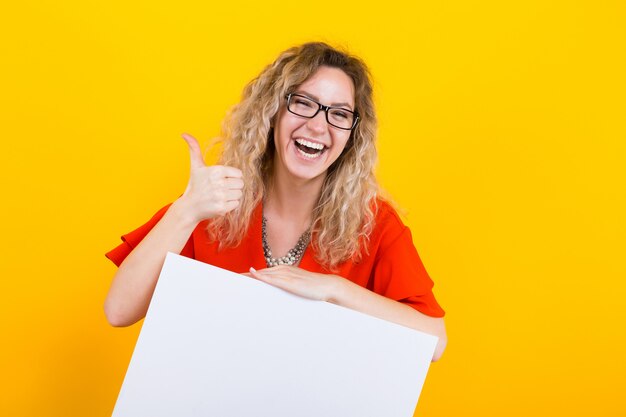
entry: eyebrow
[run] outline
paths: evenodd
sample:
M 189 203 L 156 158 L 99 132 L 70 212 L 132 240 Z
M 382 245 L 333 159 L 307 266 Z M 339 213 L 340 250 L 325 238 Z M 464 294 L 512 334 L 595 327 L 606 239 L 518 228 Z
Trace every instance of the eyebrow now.
M 301 94 L 319 102 L 319 98 L 315 95 L 302 90 L 298 90 L 294 93 L 297 94 Z M 330 104 L 330 107 L 347 107 L 351 110 L 354 110 L 353 109 L 352 105 L 346 102 L 342 102 L 338 103 L 334 103 Z

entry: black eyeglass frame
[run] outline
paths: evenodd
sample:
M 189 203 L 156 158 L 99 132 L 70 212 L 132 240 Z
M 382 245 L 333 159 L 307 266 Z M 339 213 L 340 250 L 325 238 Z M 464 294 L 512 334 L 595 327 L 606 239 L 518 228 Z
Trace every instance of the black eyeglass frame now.
M 320 110 L 322 110 L 325 112 L 325 116 L 327 123 L 336 128 L 350 131 L 354 129 L 356 125 L 359 120 L 359 116 L 358 112 L 349 110 L 341 107 L 326 106 L 314 100 L 307 96 L 300 94 L 294 93 L 290 93 L 285 96 L 287 100 L 287 110 L 291 113 L 301 117 L 312 119 L 312 118 L 316 117 Z M 311 116 L 304 116 L 300 114 L 296 113 L 290 109 L 291 98 L 295 96 L 304 98 L 318 105 L 319 106 L 316 112 Z M 329 120 L 328 112 L 333 109 L 338 109 L 353 114 L 354 118 L 352 125 L 350 128 L 341 127 L 334 124 Z

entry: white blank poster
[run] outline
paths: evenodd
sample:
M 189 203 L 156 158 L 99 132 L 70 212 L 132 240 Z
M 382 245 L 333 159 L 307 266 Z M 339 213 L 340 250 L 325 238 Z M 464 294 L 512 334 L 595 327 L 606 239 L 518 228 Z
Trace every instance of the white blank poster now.
M 322 417 L 409 417 L 413 414 L 437 341 L 436 337 L 325 302 L 303 299 L 253 279 L 170 253 L 166 259 L 113 413 L 114 417 L 208 416 L 223 417 Z

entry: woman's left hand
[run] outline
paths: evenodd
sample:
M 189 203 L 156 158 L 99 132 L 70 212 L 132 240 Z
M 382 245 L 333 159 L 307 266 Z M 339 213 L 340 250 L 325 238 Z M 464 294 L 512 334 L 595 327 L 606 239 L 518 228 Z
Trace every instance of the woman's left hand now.
M 285 265 L 281 265 L 269 268 L 258 271 L 250 267 L 250 274 L 245 274 L 264 282 L 299 296 L 311 299 L 325 301 L 333 302 L 342 282 L 343 278 L 335 275 L 330 275 L 310 272 L 297 267 Z

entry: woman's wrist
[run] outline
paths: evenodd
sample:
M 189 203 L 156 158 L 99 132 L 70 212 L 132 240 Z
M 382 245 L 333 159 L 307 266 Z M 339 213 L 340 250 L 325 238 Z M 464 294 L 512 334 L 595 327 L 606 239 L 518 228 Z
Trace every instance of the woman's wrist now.
M 166 214 L 170 214 L 170 216 L 174 218 L 175 222 L 179 224 L 185 228 L 195 228 L 200 221 L 197 217 L 193 212 L 190 205 L 184 197 L 180 197 L 180 198 L 173 202 L 170 208 Z
M 343 301 L 345 298 L 345 294 L 348 289 L 350 282 L 344 278 L 340 276 L 336 275 L 327 275 L 326 279 L 330 278 L 329 283 L 329 288 L 327 296 L 325 301 L 338 305 L 342 305 Z

